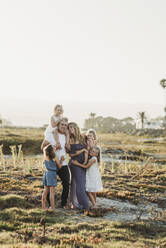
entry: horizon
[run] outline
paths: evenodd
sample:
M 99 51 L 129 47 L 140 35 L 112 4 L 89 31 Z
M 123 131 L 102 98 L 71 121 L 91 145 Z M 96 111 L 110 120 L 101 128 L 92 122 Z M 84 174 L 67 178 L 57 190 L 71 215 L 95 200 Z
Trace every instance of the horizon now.
M 69 121 L 74 121 L 78 123 L 81 128 L 83 128 L 84 122 L 85 119 L 89 118 L 89 114 L 92 112 L 99 116 L 108 117 L 110 116 L 118 119 L 122 119 L 128 117 L 132 117 L 133 119 L 137 119 L 138 112 L 142 112 L 145 111 L 148 119 L 155 118 L 160 116 L 164 116 L 163 106 L 158 104 L 138 103 L 127 103 L 105 102 L 81 102 L 77 101 L 73 102 L 69 101 L 57 102 L 63 105 L 64 109 L 64 116 L 68 117 Z M 53 112 L 54 102 L 43 100 L 37 101 L 34 99 L 27 99 L 23 105 L 20 104 L 20 99 L 9 99 L 3 100 L 5 108 L 1 108 L 1 114 L 0 112 L 2 118 L 11 121 L 14 126 L 35 127 L 41 127 L 49 123 L 49 119 Z
M 162 89 L 159 83 L 161 79 L 166 78 L 165 62 L 166 54 L 166 34 L 165 30 L 166 18 L 165 12 L 166 6 L 166 1 L 160 0 L 132 1 L 110 0 L 102 1 L 90 0 L 81 1 L 75 0 L 71 1 L 35 0 L 24 1 L 18 0 L 0 1 L 0 30 L 1 34 L 0 45 L 0 66 L 1 70 L 0 79 L 1 84 L 0 99 L 0 114 L 12 122 L 18 124 L 25 123 L 39 126 L 48 122 L 55 104 L 60 103 L 64 105 L 65 114 L 83 126 L 83 120 L 88 117 L 89 112 L 94 112 L 98 115 L 114 116 L 118 118 L 122 116 L 136 116 L 138 111 L 146 111 L 148 115 L 153 117 L 162 116 L 164 107 L 166 103 L 166 90 Z

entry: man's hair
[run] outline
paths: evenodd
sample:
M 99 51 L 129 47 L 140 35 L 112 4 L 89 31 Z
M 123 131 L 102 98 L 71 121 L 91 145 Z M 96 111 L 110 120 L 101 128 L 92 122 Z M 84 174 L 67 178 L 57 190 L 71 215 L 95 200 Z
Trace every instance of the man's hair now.
M 64 117 L 59 121 L 59 122 L 57 126 L 59 129 L 59 125 L 62 123 L 60 122 L 66 122 L 68 125 L 68 118 Z
M 61 121 L 68 122 L 68 118 L 67 117 L 63 117 L 61 120 Z

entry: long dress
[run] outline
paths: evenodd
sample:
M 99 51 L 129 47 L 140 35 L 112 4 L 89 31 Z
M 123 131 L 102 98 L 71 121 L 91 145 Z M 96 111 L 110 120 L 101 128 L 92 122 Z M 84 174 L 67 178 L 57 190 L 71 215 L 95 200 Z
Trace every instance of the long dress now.
M 71 161 L 73 158 L 73 160 L 77 160 L 80 163 L 84 163 L 84 153 L 80 153 L 82 154 L 73 157 L 69 162 L 69 166 L 71 171 L 71 177 L 72 175 L 71 183 L 70 196 L 72 204 L 77 208 L 82 209 L 88 209 L 89 207 L 88 197 L 87 196 L 85 187 L 86 179 L 86 169 L 80 167 L 72 164 Z M 71 144 L 71 154 L 77 153 L 75 152 L 77 151 L 87 147 L 86 146 L 81 144 Z

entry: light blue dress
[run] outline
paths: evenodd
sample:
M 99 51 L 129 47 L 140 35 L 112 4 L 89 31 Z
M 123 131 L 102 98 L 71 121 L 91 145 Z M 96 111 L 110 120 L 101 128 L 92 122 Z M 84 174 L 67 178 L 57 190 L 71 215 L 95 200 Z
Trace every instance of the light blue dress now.
M 45 160 L 44 162 L 46 170 L 43 176 L 43 180 L 42 178 L 43 184 L 45 186 L 57 186 L 57 169 L 56 162 L 54 161 L 49 160 Z

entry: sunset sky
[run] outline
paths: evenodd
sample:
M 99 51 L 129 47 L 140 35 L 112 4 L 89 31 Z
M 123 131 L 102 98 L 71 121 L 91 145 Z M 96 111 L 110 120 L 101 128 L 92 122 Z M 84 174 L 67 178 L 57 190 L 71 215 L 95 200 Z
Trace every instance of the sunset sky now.
M 106 115 L 118 117 L 135 116 L 138 111 L 147 111 L 150 116 L 156 116 L 163 115 L 163 108 L 166 98 L 164 91 L 159 85 L 159 81 L 166 76 L 166 0 L 160 0 L 89 0 L 62 1 L 50 0 L 32 0 L 27 1 L 21 0 L 1 0 L 0 5 L 0 85 L 0 114 L 5 118 L 9 118 L 15 125 L 41 125 L 47 123 L 55 103 L 63 103 L 67 115 L 77 121 L 82 125 L 83 119 L 87 117 L 90 112 L 94 112 L 98 115 Z

